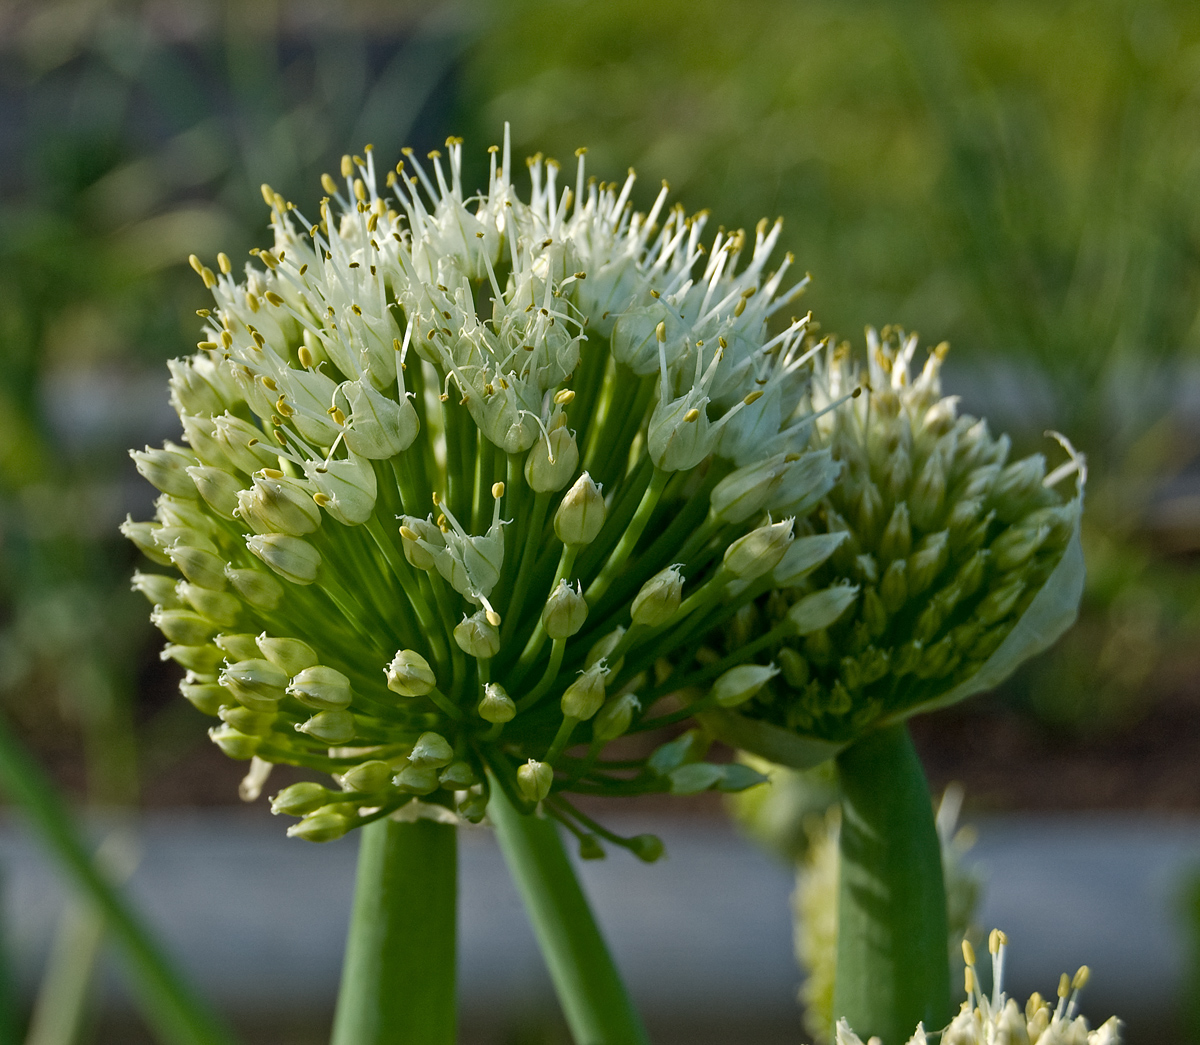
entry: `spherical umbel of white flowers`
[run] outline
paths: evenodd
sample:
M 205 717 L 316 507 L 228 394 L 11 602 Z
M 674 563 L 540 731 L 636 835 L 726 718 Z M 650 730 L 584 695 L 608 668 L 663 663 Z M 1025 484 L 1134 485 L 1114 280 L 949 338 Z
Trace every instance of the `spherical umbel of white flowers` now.
M 631 209 L 632 173 L 622 185 L 587 178 L 581 151 L 574 185 L 562 186 L 557 162 L 532 158 L 527 195 L 514 186 L 506 134 L 503 150 L 493 149 L 485 191 L 466 195 L 457 138 L 427 166 L 410 154 L 382 179 L 372 151 L 342 160 L 341 181 L 324 175 L 325 197 L 308 217 L 264 185 L 275 240 L 239 271 L 223 253 L 212 269 L 193 256 L 192 264 L 214 296 L 195 355 L 171 362 L 171 400 L 180 416 L 186 443 L 133 454 L 139 469 L 161 492 L 156 519 L 123 527 L 153 563 L 179 572 L 137 575 L 169 644 L 162 654 L 185 668 L 184 697 L 221 721 L 210 734 L 230 757 L 255 760 L 253 793 L 272 762 L 330 773 L 331 787 L 309 781 L 276 795 L 275 809 L 301 818 L 290 833 L 323 841 L 420 798 L 479 820 L 493 779 L 522 810 L 538 804 L 567 823 L 594 856 L 596 827 L 576 813 L 563 794 L 742 788 L 759 778 L 742 767 L 706 766 L 702 744 L 673 745 L 632 775 L 603 761 L 603 746 L 627 730 L 650 727 L 638 695 L 657 661 L 717 626 L 772 585 L 770 562 L 786 561 L 802 517 L 828 493 L 840 469 L 828 448 L 812 450 L 803 316 L 785 318 L 806 281 L 789 283 L 790 254 L 768 272 L 780 223 L 704 238 L 706 217 L 667 207 L 665 186 L 647 215 Z M 640 839 L 627 846 L 648 859 L 662 850 Z
M 1078 531 L 1086 469 L 1082 458 L 1059 436 L 1068 460 L 1049 474 L 1042 454 L 1010 462 L 1008 436 L 992 437 L 986 421 L 957 414 L 955 398 L 941 395 L 939 372 L 947 346 L 937 346 L 914 374 L 915 337 L 887 327 L 881 336 L 868 330 L 868 366 L 858 367 L 847 344 L 821 344 L 809 395 L 814 420 L 810 450 L 831 453 L 843 475 L 804 524 L 772 572 L 779 589 L 749 606 L 715 640 L 726 654 L 721 666 L 746 660 L 749 652 L 778 666 L 780 672 L 734 712 L 719 709 L 720 679 L 704 705 L 716 707 L 704 720 L 726 740 L 797 769 L 822 761 L 868 730 L 958 700 L 997 684 L 1023 660 L 1049 646 L 1075 618 L 1084 573 Z M 820 412 L 860 387 L 865 392 L 837 410 Z M 741 486 L 726 498 L 736 505 L 753 495 Z

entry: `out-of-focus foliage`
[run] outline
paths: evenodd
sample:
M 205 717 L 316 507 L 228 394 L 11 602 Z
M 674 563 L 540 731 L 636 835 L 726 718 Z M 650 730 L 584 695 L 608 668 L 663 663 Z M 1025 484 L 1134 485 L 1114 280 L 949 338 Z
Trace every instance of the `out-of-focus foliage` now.
M 1194 635 L 1197 579 L 1162 554 L 1200 549 L 1200 500 L 1185 469 L 1199 449 L 1194 388 L 1200 317 L 1200 9 L 1186 0 L 1077 2 L 1060 5 L 902 0 L 645 4 L 521 0 L 500 7 L 466 71 L 465 92 L 477 100 L 478 133 L 495 137 L 502 119 L 512 120 L 517 145 L 535 141 L 564 157 L 587 143 L 590 171 L 616 178 L 630 158 L 654 190 L 664 176 L 683 199 L 711 201 L 719 221 L 750 226 L 762 215 L 783 214 L 802 264 L 817 277 L 807 299 L 823 326 L 853 335 L 867 323 L 894 322 L 954 344 L 946 384 L 962 386 L 966 409 L 985 413 L 1029 448 L 1048 425 L 1063 430 L 1090 456 L 1093 470 L 1084 534 L 1092 577 L 1082 626 L 1032 672 L 1028 698 L 1044 718 L 1080 725 L 1118 721 L 1145 705 L 1140 694 L 1169 647 Z
M 284 192 L 309 185 L 343 153 L 373 139 L 393 151 L 414 135 L 427 147 L 422 126 L 441 127 L 450 98 L 445 86 L 462 38 L 462 25 L 429 5 L 330 4 L 310 9 L 252 3 L 69 3 L 0 5 L 0 579 L 0 700 L 43 751 L 69 747 L 80 729 L 88 748 L 88 791 L 101 801 L 129 801 L 136 793 L 134 673 L 150 638 L 140 597 L 127 592 L 132 555 L 115 530 L 126 510 L 145 515 L 147 496 L 124 449 L 175 434 L 176 422 L 166 401 L 164 359 L 183 354 L 196 335 L 195 309 L 204 304 L 204 288 L 185 263 L 189 253 L 244 250 L 262 237 L 258 184 L 267 180 Z M 175 735 L 172 719 L 193 714 L 181 700 L 158 720 L 158 741 Z

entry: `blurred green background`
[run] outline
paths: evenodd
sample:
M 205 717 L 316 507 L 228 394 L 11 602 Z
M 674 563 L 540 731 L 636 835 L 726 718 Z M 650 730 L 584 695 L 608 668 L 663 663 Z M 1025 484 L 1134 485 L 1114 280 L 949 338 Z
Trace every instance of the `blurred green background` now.
M 261 181 L 303 204 L 319 197 L 318 174 L 370 140 L 385 161 L 410 144 L 422 152 L 459 133 L 482 181 L 484 152 L 510 120 L 517 156 L 542 151 L 572 164 L 575 147 L 588 145 L 588 171 L 606 180 L 639 170 L 635 202 L 647 206 L 664 178 L 688 209 L 711 208 L 716 224 L 751 227 L 762 216 L 785 218 L 784 242 L 816 279 L 805 300 L 824 329 L 860 342 L 863 325 L 896 323 L 953 346 L 946 383 L 1028 452 L 1052 426 L 1089 454 L 1088 589 L 1080 625 L 999 694 L 917 727 L 933 775 L 966 777 L 968 792 L 994 806 L 1128 804 L 1200 809 L 1200 760 L 1195 749 L 1200 580 L 1200 6 L 1189 0 L 1098 0 L 1050 5 L 1030 0 L 670 0 L 508 0 L 490 3 L 74 2 L 18 3 L 0 1 L 0 705 L 35 751 L 75 793 L 99 804 L 233 802 L 239 769 L 207 745 L 199 715 L 177 698 L 142 599 L 127 590 L 136 555 L 115 533 L 126 511 L 147 518 L 151 499 L 125 450 L 175 435 L 164 361 L 190 350 L 205 292 L 184 259 L 223 249 L 236 258 L 266 235 Z M 1054 760 L 1074 755 L 1110 776 L 1075 775 L 1070 788 L 1052 773 Z

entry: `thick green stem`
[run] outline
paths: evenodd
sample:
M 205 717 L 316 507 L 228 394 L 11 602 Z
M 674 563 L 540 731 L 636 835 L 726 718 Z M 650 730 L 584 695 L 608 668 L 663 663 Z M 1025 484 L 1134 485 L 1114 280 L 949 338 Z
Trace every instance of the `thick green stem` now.
M 843 800 L 840 846 L 837 954 L 834 1006 L 835 1019 L 843 1016 L 860 1037 L 879 1036 L 885 1045 L 904 1045 L 921 1021 L 929 1031 L 941 1029 L 951 1016 L 947 914 L 940 848 L 927 781 L 905 725 L 895 725 L 869 733 L 837 757 Z
M 648 1045 L 649 1039 L 630 1000 L 551 819 L 519 813 L 494 779 L 488 810 L 512 876 L 520 892 L 576 1045 Z
M 362 828 L 355 895 L 331 1045 L 454 1045 L 456 1038 L 456 828 L 426 820 L 401 823 L 384 818 Z
M 39 766 L 28 757 L 0 719 L 0 785 L 27 816 L 74 885 L 104 919 L 109 933 L 119 943 L 129 967 L 133 987 L 140 997 L 147 1019 L 164 1041 L 182 1045 L 231 1045 L 236 1039 L 218 1018 L 192 990 L 127 902 L 98 869 L 78 835 L 67 810 Z

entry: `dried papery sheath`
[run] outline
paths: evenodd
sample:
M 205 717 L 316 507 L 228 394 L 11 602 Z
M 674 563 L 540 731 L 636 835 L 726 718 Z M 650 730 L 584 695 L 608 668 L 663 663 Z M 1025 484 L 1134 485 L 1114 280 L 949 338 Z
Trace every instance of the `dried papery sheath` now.
M 715 637 L 719 655 L 736 662 L 740 651 L 762 649 L 756 660 L 774 659 L 783 669 L 734 713 L 701 712 L 709 726 L 732 743 L 800 769 L 829 757 L 865 731 L 958 700 L 999 683 L 1024 660 L 1049 646 L 1074 620 L 1082 588 L 1083 565 L 1078 532 L 1086 470 L 1082 458 L 1059 436 L 1068 461 L 1048 474 L 1042 454 L 1011 462 L 1008 436 L 992 437 L 985 420 L 956 414 L 956 400 L 941 395 L 939 372 L 947 347 L 938 345 L 914 373 L 915 338 L 886 328 L 882 337 L 868 331 L 868 366 L 856 365 L 848 345 L 820 344 L 809 396 L 814 419 L 809 449 L 830 454 L 843 468 L 840 480 L 797 528 L 797 538 L 773 567 L 775 589 L 744 610 L 736 628 Z M 863 393 L 822 414 L 857 388 Z
M 736 767 L 706 766 L 700 739 L 633 766 L 609 766 L 603 748 L 628 730 L 646 728 L 654 666 L 725 625 L 786 567 L 801 573 L 823 556 L 804 517 L 829 493 L 841 466 L 827 448 L 813 448 L 806 317 L 794 305 L 806 282 L 791 279 L 792 256 L 775 259 L 780 223 L 706 236 L 707 217 L 668 205 L 665 186 L 645 215 L 632 209 L 633 174 L 620 184 L 588 179 L 582 154 L 570 186 L 553 160 L 531 159 L 519 190 L 507 144 L 493 151 L 483 192 L 464 191 L 461 142 L 382 172 L 371 150 L 346 159 L 314 209 L 298 208 L 264 186 L 274 238 L 238 272 L 223 254 L 215 272 L 196 257 L 191 262 L 213 294 L 195 355 L 171 363 L 171 393 L 187 442 L 134 454 L 140 471 L 163 492 L 156 520 L 123 528 L 156 564 L 184 575 L 138 574 L 172 658 L 190 672 L 183 693 L 198 709 L 223 718 L 211 735 L 230 756 L 306 767 L 332 776 L 330 788 L 281 792 L 275 810 L 304 817 L 291 833 L 322 841 L 421 798 L 479 820 L 493 779 L 523 811 L 537 804 L 580 829 L 565 792 L 610 794 L 745 787 L 759 778 Z M 726 676 L 721 703 L 751 702 L 758 686 L 775 684 L 774 669 Z M 626 846 L 646 859 L 660 851 L 643 839 Z

